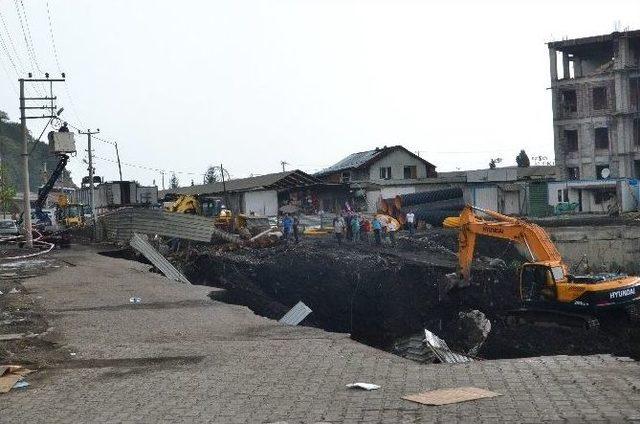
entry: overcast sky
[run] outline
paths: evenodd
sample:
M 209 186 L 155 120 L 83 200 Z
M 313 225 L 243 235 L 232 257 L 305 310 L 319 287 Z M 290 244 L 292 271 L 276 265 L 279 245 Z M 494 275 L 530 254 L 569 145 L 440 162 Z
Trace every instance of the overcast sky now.
M 506 165 L 514 164 L 517 152 L 523 147 L 531 157 L 541 155 L 554 159 L 549 87 L 548 41 L 640 28 L 638 1 L 545 1 L 525 2 L 427 1 L 274 0 L 195 1 L 127 0 L 94 1 L 48 0 L 61 70 L 67 73 L 69 97 L 63 85 L 56 87 L 66 120 L 84 128 L 101 128 L 100 137 L 118 141 L 123 163 L 178 172 L 181 185 L 200 182 L 207 165 L 223 163 L 234 178 L 282 170 L 280 161 L 288 161 L 287 169 L 297 168 L 311 172 L 330 165 L 348 154 L 385 145 L 401 144 L 435 164 L 440 171 L 486 167 L 491 157 L 502 157 Z M 41 71 L 58 72 L 47 19 L 47 0 L 23 1 L 36 56 Z M 12 57 L 11 41 L 21 57 L 12 59 L 19 72 L 37 69 L 30 61 L 14 0 L 0 0 L 0 9 L 11 35 L 10 41 L 1 26 L 0 33 Z M 0 49 L 0 60 L 6 71 L 0 69 L 0 107 L 14 120 L 18 120 L 17 76 L 6 53 Z M 113 146 L 96 141 L 96 173 L 111 181 L 118 178 L 115 155 Z M 123 165 L 123 178 L 160 184 L 160 172 Z M 76 182 L 86 171 L 84 150 L 68 165 Z M 30 130 L 39 135 L 45 121 L 31 121 Z M 85 150 L 87 137 L 77 138 Z

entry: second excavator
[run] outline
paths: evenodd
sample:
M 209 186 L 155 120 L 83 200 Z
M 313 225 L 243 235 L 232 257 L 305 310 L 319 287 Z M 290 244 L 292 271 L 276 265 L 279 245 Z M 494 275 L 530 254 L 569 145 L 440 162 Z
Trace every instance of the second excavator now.
M 572 275 L 557 249 L 544 229 L 533 223 L 493 211 L 466 205 L 459 217 L 447 218 L 443 223 L 445 227 L 457 228 L 459 232 L 459 268 L 458 281 L 469 283 L 471 276 L 471 269 L 477 236 L 503 239 L 516 243 L 524 248 L 531 260 L 520 267 L 518 292 L 523 308 L 511 312 L 517 316 L 539 320 L 558 322 L 574 325 L 597 326 L 599 317 L 613 310 L 624 310 L 632 320 L 637 321 L 640 311 L 640 277 L 614 273 L 581 275 Z M 476 212 L 482 214 L 488 218 L 480 217 Z

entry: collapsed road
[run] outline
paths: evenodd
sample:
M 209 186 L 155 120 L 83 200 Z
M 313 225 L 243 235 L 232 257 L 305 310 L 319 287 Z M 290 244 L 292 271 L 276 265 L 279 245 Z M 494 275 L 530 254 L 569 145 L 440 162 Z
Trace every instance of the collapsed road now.
M 213 294 L 215 299 L 246 306 L 259 315 L 275 319 L 282 317 L 291 306 L 302 300 L 314 311 L 301 324 L 323 328 L 329 331 L 350 333 L 354 340 L 391 352 L 397 340 L 429 329 L 446 340 L 452 350 L 464 351 L 465 347 L 458 319 L 459 312 L 480 310 L 489 318 L 492 327 L 487 339 L 476 354 L 485 359 L 511 358 L 558 354 L 582 354 L 609 353 L 640 358 L 640 330 L 637 325 L 627 324 L 624 317 L 613 317 L 596 329 L 573 328 L 509 323 L 502 311 L 519 306 L 516 294 L 517 268 L 523 259 L 513 245 L 492 240 L 480 240 L 477 255 L 484 260 L 476 268 L 473 286 L 448 291 L 447 274 L 455 270 L 456 231 L 434 229 L 416 238 L 401 237 L 397 248 L 377 247 L 363 244 L 338 246 L 330 237 L 307 238 L 299 245 L 282 244 L 261 249 L 221 249 L 215 246 L 194 248 L 173 258 L 193 283 L 219 287 L 226 290 Z

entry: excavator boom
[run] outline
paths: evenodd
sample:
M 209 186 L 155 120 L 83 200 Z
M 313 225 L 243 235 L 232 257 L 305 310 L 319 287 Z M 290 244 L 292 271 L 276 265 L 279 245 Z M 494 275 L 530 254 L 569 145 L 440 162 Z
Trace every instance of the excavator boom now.
M 589 314 L 610 309 L 627 309 L 631 318 L 640 316 L 640 278 L 621 274 L 603 274 L 579 276 L 569 275 L 567 266 L 546 231 L 538 225 L 493 211 L 466 205 L 459 217 L 448 217 L 443 224 L 447 227 L 456 227 L 459 232 L 459 272 L 468 286 L 477 236 L 483 236 L 508 240 L 525 247 L 532 261 L 522 265 L 520 272 L 519 291 L 521 301 L 530 306 L 518 312 L 532 312 L 531 306 L 536 307 L 541 306 L 542 316 L 558 315 L 558 309 L 564 310 L 561 314 L 565 319 L 578 317 L 588 325 L 592 325 L 592 320 L 589 315 L 582 315 L 585 310 Z M 476 212 L 486 215 L 489 219 L 478 216 Z M 576 316 L 575 311 L 581 312 Z
M 459 262 L 460 272 L 465 280 L 469 281 L 472 262 L 476 243 L 477 235 L 503 239 L 523 245 L 526 249 L 532 261 L 537 262 L 544 262 L 550 266 L 561 267 L 565 276 L 567 268 L 555 246 L 545 231 L 539 226 L 520 219 L 501 214 L 497 212 L 466 205 L 458 220 L 449 221 L 444 224 L 450 227 L 455 226 L 459 231 Z M 487 220 L 480 217 L 474 212 L 480 212 L 494 219 Z

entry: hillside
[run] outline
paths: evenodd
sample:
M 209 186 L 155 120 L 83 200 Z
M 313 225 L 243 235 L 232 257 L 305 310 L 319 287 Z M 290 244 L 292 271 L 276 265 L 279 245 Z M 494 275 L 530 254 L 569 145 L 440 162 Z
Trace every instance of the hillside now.
M 20 124 L 16 122 L 7 121 L 0 119 L 0 157 L 5 170 L 8 185 L 13 186 L 17 191 L 22 192 L 21 177 L 21 135 Z M 49 153 L 48 143 L 38 142 L 29 159 L 30 177 L 30 187 L 31 191 L 37 193 L 40 186 L 44 183 L 42 171 L 46 165 L 46 169 L 51 173 L 56 167 L 58 160 L 55 156 Z M 64 177 L 65 185 L 71 183 L 69 172 L 65 170 Z M 29 133 L 29 142 L 30 150 L 33 146 L 33 139 Z M 5 113 L 0 110 L 0 117 L 6 117 Z M 46 133 L 42 138 L 46 140 Z

